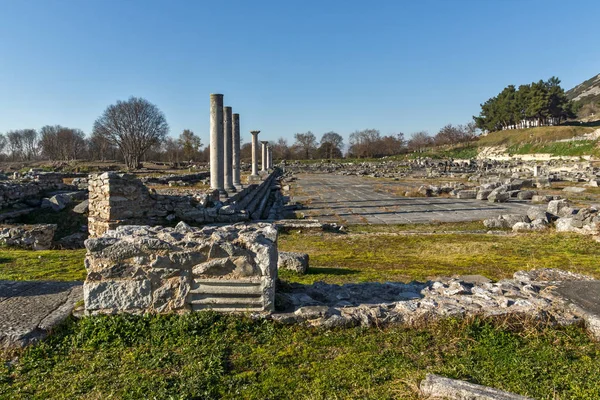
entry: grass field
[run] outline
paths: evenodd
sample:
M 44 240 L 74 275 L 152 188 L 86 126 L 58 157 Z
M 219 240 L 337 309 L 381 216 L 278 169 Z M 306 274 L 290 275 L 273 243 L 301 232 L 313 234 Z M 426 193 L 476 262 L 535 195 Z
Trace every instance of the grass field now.
M 597 262 L 600 252 L 600 244 L 590 238 L 575 234 L 539 233 L 516 235 L 494 235 L 462 233 L 403 234 L 403 226 L 391 231 L 367 226 L 353 228 L 349 234 L 319 233 L 292 233 L 280 235 L 279 250 L 305 252 L 309 254 L 311 267 L 308 274 L 302 276 L 285 272 L 281 273 L 285 279 L 302 283 L 311 283 L 321 280 L 332 283 L 375 281 L 398 281 L 425 280 L 438 276 L 448 276 L 458 274 L 480 274 L 495 280 L 510 277 L 515 271 L 539 268 L 559 268 L 600 277 L 600 266 Z M 435 226 L 422 225 L 423 232 L 451 231 L 454 227 L 441 225 Z M 484 227 L 475 223 L 470 228 Z
M 51 250 L 35 251 L 12 249 L 4 247 L 0 247 L 0 280 L 51 280 L 64 281 L 85 280 L 86 274 L 83 261 L 85 254 L 85 250 Z
M 503 145 L 508 146 L 529 143 L 533 144 L 546 143 L 564 139 L 568 139 L 590 133 L 596 129 L 592 127 L 572 126 L 548 126 L 546 127 L 541 127 L 525 129 L 508 130 L 492 132 L 485 136 L 480 137 L 476 144 L 481 147 L 484 146 L 498 146 Z
M 600 399 L 600 344 L 593 342 L 581 326 L 558 327 L 522 318 L 447 320 L 414 328 L 398 327 L 336 329 L 328 331 L 299 326 L 288 326 L 241 316 L 202 312 L 187 315 L 87 317 L 79 320 L 71 319 L 56 330 L 46 341 L 24 350 L 0 354 L 0 399 L 221 399 L 419 399 L 418 383 L 429 372 L 507 390 L 538 399 Z M 308 275 L 281 273 L 283 280 L 307 283 L 322 280 L 332 283 L 397 280 L 422 280 L 441 275 L 481 273 L 494 279 L 506 278 L 519 269 L 557 267 L 600 277 L 600 244 L 584 236 L 548 232 L 516 235 L 489 235 L 472 233 L 482 227 L 479 223 L 454 224 L 385 226 L 351 226 L 346 234 L 295 232 L 280 234 L 279 249 L 308 252 L 312 260 Z M 0 279 L 84 279 L 83 264 L 84 250 L 69 250 L 34 252 L 1 248 Z
M 0 363 L 0 398 L 21 399 L 106 399 L 289 399 L 419 399 L 418 384 L 428 372 L 491 386 L 540 399 L 597 399 L 600 395 L 600 345 L 592 342 L 580 326 L 553 328 L 530 321 L 482 320 L 448 320 L 420 328 L 360 328 L 320 331 L 313 328 L 279 325 L 266 321 L 253 321 L 245 317 L 218 315 L 208 311 L 182 316 L 127 316 L 86 318 L 68 323 L 46 341 L 19 354 L 18 361 Z

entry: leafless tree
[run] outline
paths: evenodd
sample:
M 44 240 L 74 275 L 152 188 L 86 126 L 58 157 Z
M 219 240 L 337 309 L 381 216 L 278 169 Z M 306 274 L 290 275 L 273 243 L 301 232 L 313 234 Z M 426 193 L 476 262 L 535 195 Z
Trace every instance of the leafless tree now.
M 294 137 L 296 141 L 294 145 L 295 146 L 302 150 L 304 159 L 310 159 L 312 154 L 316 149 L 316 138 L 314 134 L 310 131 L 304 133 L 295 133 Z
M 184 147 L 181 142 L 170 137 L 168 137 L 164 142 L 163 146 L 164 152 L 169 163 L 178 163 L 183 160 L 181 158 L 184 153 Z
M 154 145 L 163 141 L 168 133 L 169 129 L 165 116 L 155 105 L 142 98 L 131 97 L 128 101 L 119 101 L 115 104 L 108 106 L 104 112 L 94 123 L 94 133 L 104 136 L 110 143 L 118 147 L 122 154 L 127 168 L 132 169 L 138 168 L 143 155 Z
M 356 157 L 373 157 L 376 153 L 376 146 L 381 137 L 379 131 L 374 129 L 368 129 L 360 131 L 356 131 L 351 134 L 349 138 L 349 154 Z
M 115 159 L 118 151 L 117 147 L 112 144 L 105 136 L 98 132 L 93 132 L 91 136 L 88 141 L 88 147 L 91 159 L 99 160 L 104 161 L 108 159 Z
M 15 130 L 13 131 L 9 131 L 6 135 L 8 143 L 8 148 L 10 153 L 13 160 L 26 160 L 28 157 L 25 144 L 25 140 L 26 132 L 32 130 Z
M 43 157 L 53 160 L 73 160 L 79 158 L 83 158 L 85 154 L 87 145 L 85 139 L 85 135 L 82 130 L 69 128 L 58 126 L 44 126 L 40 131 L 40 146 Z
M 433 138 L 425 131 L 418 131 L 420 132 L 413 133 L 410 140 L 409 140 L 407 145 L 409 150 L 421 152 L 426 148 L 433 144 Z
M 337 159 L 342 155 L 343 140 L 342 136 L 335 132 L 331 131 L 324 134 L 323 135 L 320 142 L 320 148 L 323 153 L 330 159 L 334 158 L 334 154 Z
M 1 134 L 0 135 L 0 154 L 4 150 L 7 145 L 7 139 L 5 135 Z
M 180 135 L 178 141 L 182 148 L 183 154 L 185 160 L 197 160 L 200 150 L 203 146 L 201 138 L 196 135 L 189 129 L 185 129 Z

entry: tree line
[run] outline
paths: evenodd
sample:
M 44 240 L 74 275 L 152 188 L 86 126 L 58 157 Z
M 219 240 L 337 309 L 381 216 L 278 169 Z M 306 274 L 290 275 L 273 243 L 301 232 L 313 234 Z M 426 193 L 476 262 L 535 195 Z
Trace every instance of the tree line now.
M 105 161 L 112 160 L 125 162 L 128 168 L 137 168 L 143 160 L 173 162 L 190 161 L 201 161 L 209 159 L 203 148 L 202 140 L 190 130 L 186 129 L 176 138 L 168 137 L 169 128 L 164 115 L 156 106 L 141 98 L 132 97 L 126 101 L 121 101 L 109 106 L 95 122 L 91 135 L 87 136 L 82 130 L 59 125 L 45 126 L 38 130 L 34 129 L 13 130 L 0 135 L 0 157 L 8 161 L 27 161 L 43 159 L 56 161 L 91 160 Z
M 510 85 L 505 88 L 496 96 L 489 99 L 481 105 L 480 115 L 473 117 L 477 127 L 488 132 L 510 129 L 518 129 L 559 124 L 567 119 L 576 117 L 576 106 L 574 102 L 568 100 L 564 90 L 560 85 L 561 80 L 556 77 L 552 77 L 546 81 L 541 80 L 530 84 L 520 85 L 517 89 L 514 85 Z
M 474 122 L 463 125 L 455 125 L 449 124 L 440 129 L 433 137 L 426 131 L 415 132 L 407 140 L 402 132 L 383 136 L 380 131 L 375 129 L 358 130 L 350 134 L 347 149 L 345 149 L 343 136 L 335 132 L 324 133 L 319 141 L 313 132 L 298 133 L 294 135 L 294 143 L 289 145 L 287 139 L 281 138 L 269 144 L 273 147 L 275 159 L 297 160 L 308 159 L 337 159 L 345 157 L 350 158 L 377 158 L 414 152 L 422 152 L 431 147 L 435 146 L 456 145 L 471 142 L 478 137 L 479 131 Z M 241 158 L 249 158 L 251 153 L 251 144 L 248 143 L 242 147 Z
M 107 107 L 94 123 L 92 132 L 88 137 L 82 130 L 58 125 L 45 126 L 38 130 L 32 129 L 13 130 L 0 135 L 0 158 L 10 161 L 27 161 L 43 159 L 56 161 L 93 160 L 103 161 L 112 160 L 124 162 L 129 170 L 138 168 L 142 161 L 159 161 L 177 163 L 185 161 L 208 162 L 210 148 L 204 146 L 199 136 L 187 128 L 176 138 L 168 136 L 169 126 L 163 113 L 153 104 L 142 98 L 132 97 L 126 101 L 119 101 Z M 423 131 L 414 134 L 407 140 L 402 132 L 383 136 L 378 129 L 357 130 L 349 135 L 347 150 L 342 135 L 332 131 L 323 133 L 319 141 L 312 131 L 294 134 L 294 143 L 289 145 L 287 139 L 281 138 L 271 144 L 276 160 L 312 159 L 367 158 L 382 157 L 423 150 L 434 145 L 447 145 L 467 142 L 476 138 L 476 127 L 474 123 L 463 125 L 446 125 L 434 137 Z M 241 149 L 241 159 L 251 161 L 251 143 L 245 143 Z

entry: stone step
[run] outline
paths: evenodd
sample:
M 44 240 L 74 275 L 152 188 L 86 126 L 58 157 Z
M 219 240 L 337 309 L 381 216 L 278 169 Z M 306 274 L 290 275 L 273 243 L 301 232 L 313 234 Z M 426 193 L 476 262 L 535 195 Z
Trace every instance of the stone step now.
M 262 307 L 247 307 L 227 305 L 213 305 L 195 304 L 191 304 L 192 311 L 211 310 L 222 312 L 258 312 L 263 311 Z
M 250 306 L 261 307 L 263 303 L 262 297 L 231 297 L 201 296 L 193 295 L 191 299 L 190 304 L 195 305 L 226 305 L 234 307 L 245 307 Z
M 213 285 L 201 283 L 193 282 L 191 288 L 190 293 L 195 294 L 220 294 L 243 295 L 262 295 L 262 289 L 261 285 L 254 284 L 246 285 Z
M 196 294 L 204 293 L 207 294 L 253 294 L 262 295 L 262 280 L 260 279 L 229 280 L 209 279 L 203 279 L 197 278 L 193 280 L 191 287 L 191 293 Z

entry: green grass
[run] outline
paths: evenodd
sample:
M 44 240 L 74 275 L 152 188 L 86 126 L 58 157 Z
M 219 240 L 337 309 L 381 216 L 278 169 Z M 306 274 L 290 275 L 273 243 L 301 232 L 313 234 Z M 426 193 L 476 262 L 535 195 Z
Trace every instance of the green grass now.
M 478 149 L 476 145 L 472 144 L 465 146 L 459 146 L 454 148 L 438 147 L 431 148 L 424 152 L 410 153 L 407 158 L 429 157 L 434 158 L 442 158 L 465 159 L 471 159 L 476 157 L 478 153 Z
M 84 249 L 78 250 L 50 250 L 36 251 L 12 249 L 5 247 L 0 247 L 0 280 L 55 280 L 62 281 L 85 280 L 86 274 L 83 262 L 86 251 Z
M 600 397 L 600 344 L 593 342 L 581 326 L 553 327 L 546 323 L 516 318 L 448 320 L 410 328 L 401 326 L 323 330 L 299 326 L 287 326 L 241 316 L 202 312 L 179 316 L 111 316 L 70 319 L 42 343 L 19 351 L 0 354 L 0 398 L 21 399 L 148 399 L 269 399 L 292 398 L 321 399 L 418 399 L 418 384 L 427 373 L 435 373 L 542 399 L 596 399 Z M 308 283 L 320 280 L 337 283 L 348 282 L 425 279 L 438 275 L 481 273 L 494 279 L 506 277 L 519 269 L 557 267 L 599 276 L 600 244 L 582 235 L 539 233 L 510 236 L 496 236 L 468 233 L 483 227 L 479 223 L 393 226 L 350 226 L 347 234 L 296 232 L 280 234 L 279 249 L 309 252 L 311 263 L 309 275 L 280 274 L 284 280 Z M 83 258 L 86 250 L 36 251 L 2 249 L 0 253 L 0 279 L 47 279 L 70 280 L 84 278 Z
M 537 144 L 529 143 L 511 145 L 507 150 L 507 153 L 512 154 L 534 154 L 538 153 L 550 154 L 554 156 L 572 156 L 595 155 L 600 154 L 597 147 L 597 141 L 583 140 L 579 141 L 543 143 Z
M 282 399 L 291 398 L 314 399 L 418 399 L 418 383 L 429 373 L 435 373 L 542 399 L 597 399 L 600 395 L 600 345 L 592 342 L 580 326 L 552 328 L 526 321 L 509 323 L 505 320 L 449 320 L 419 328 L 357 328 L 326 331 L 297 326 L 285 326 L 266 321 L 253 321 L 245 317 L 218 315 L 209 311 L 179 316 L 129 316 L 93 317 L 68 322 L 45 342 L 21 352 L 16 362 L 0 362 L 0 398 L 21 399 L 101 399 L 108 398 L 131 399 Z
M 542 127 L 492 132 L 485 136 L 479 138 L 477 142 L 478 147 L 487 146 L 495 146 L 504 145 L 508 146 L 529 143 L 539 143 L 550 142 L 564 139 L 568 139 L 593 132 L 595 129 L 591 127 L 575 126 L 548 126 Z
M 398 281 L 425 280 L 439 276 L 448 276 L 458 274 L 480 274 L 493 279 L 509 278 L 515 271 L 539 268 L 559 268 L 600 277 L 600 267 L 597 262 L 600 252 L 600 244 L 589 237 L 574 234 L 538 233 L 505 236 L 463 233 L 416 235 L 401 234 L 401 230 L 388 233 L 376 233 L 377 228 L 350 228 L 355 229 L 374 229 L 372 233 L 352 233 L 348 234 L 322 233 L 300 234 L 295 232 L 279 235 L 279 249 L 285 251 L 296 251 L 309 253 L 311 265 L 307 274 L 300 276 L 284 270 L 281 274 L 282 278 L 299 283 L 311 283 L 321 280 L 331 283 L 378 281 Z M 440 224 L 439 230 L 449 229 Z

